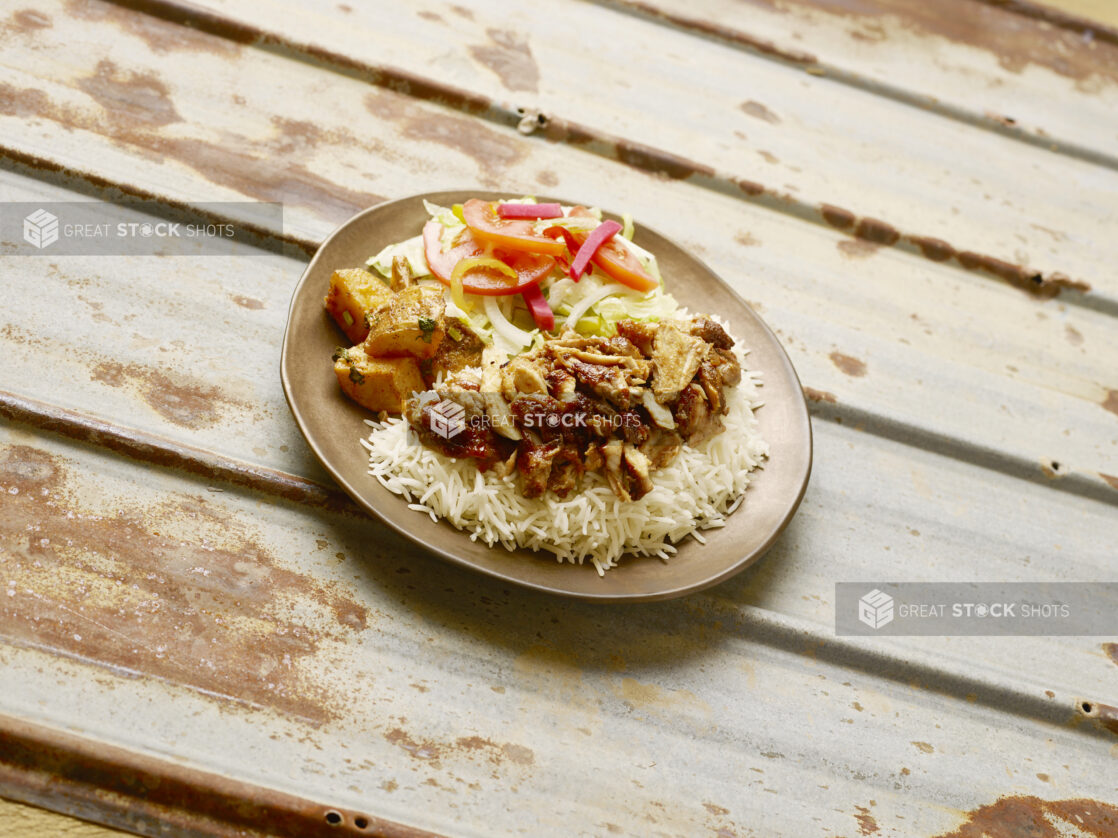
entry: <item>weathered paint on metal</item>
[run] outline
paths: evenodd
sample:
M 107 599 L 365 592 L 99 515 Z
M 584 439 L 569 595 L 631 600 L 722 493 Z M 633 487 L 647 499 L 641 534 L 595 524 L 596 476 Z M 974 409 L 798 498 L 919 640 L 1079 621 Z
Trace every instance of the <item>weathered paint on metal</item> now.
M 351 211 L 379 198 L 474 182 L 520 191 L 544 190 L 628 210 L 686 242 L 754 303 L 788 346 L 812 400 L 818 457 L 812 486 L 793 525 L 765 562 L 716 589 L 682 601 L 613 611 L 511 589 L 435 562 L 351 510 L 309 458 L 287 414 L 275 376 L 284 308 L 304 260 L 267 250 L 247 261 L 4 257 L 0 451 L 0 657 L 5 735 L 25 724 L 74 753 L 170 780 L 150 810 L 107 772 L 88 774 L 60 800 L 43 787 L 22 797 L 153 833 L 222 834 L 287 814 L 308 835 L 334 810 L 352 832 L 360 815 L 450 835 L 969 834 L 1009 816 L 1044 833 L 1053 818 L 1074 816 L 1082 835 L 1104 835 L 1115 814 L 1115 654 L 1103 638 L 924 638 L 886 643 L 832 636 L 835 580 L 1110 579 L 1118 535 L 1117 332 L 1111 252 L 1112 171 L 1038 149 L 787 66 L 596 6 L 563 6 L 563 16 L 625 29 L 614 41 L 647 75 L 591 64 L 604 81 L 598 101 L 559 96 L 555 38 L 569 25 L 550 4 L 494 22 L 497 5 L 383 8 L 382 35 L 350 8 L 349 27 L 286 5 L 265 14 L 229 0 L 192 28 L 113 5 L 72 1 L 9 14 L 0 55 L 1 198 L 57 201 L 121 189 L 183 208 L 216 197 L 278 197 L 289 209 L 276 241 L 314 242 Z M 1033 264 L 1045 291 L 1062 275 L 1092 286 L 1045 300 L 964 269 L 966 260 L 1003 274 Z M 927 76 L 965 107 L 977 94 L 953 82 L 959 67 L 978 72 L 971 49 L 946 48 L 956 65 Z M 804 16 L 761 8 L 752 37 L 791 47 L 791 37 L 764 28 Z M 1000 201 L 955 200 L 963 170 L 991 182 Z M 1075 90 L 1056 72 L 1077 121 L 1110 94 Z M 840 38 L 817 35 L 798 46 L 833 64 Z M 549 116 L 532 137 L 516 132 L 517 106 Z M 694 89 L 709 90 L 708 122 L 655 116 L 700 108 Z M 877 149 L 903 159 L 907 179 L 882 175 Z M 245 811 L 212 796 L 175 797 L 176 791 L 216 790 L 248 802 Z M 441 26 L 459 38 L 436 55 L 429 43 Z M 683 89 L 691 63 L 713 81 Z M 710 74 L 719 68 L 751 82 L 739 89 Z M 155 11 L 184 22 L 183 7 L 161 1 Z M 1040 93 L 1051 88 L 1028 67 L 1019 74 Z M 1006 67 L 988 76 L 1023 95 Z M 40 745 L 23 764 L 50 769 Z
M 1027 147 L 1015 147 L 998 138 L 827 80 L 796 77 L 768 61 L 715 45 L 671 63 L 651 65 L 659 110 L 648 109 L 627 94 L 627 76 L 566 67 L 564 53 L 553 46 L 566 27 L 580 25 L 580 31 L 607 32 L 626 17 L 588 6 L 580 13 L 605 17 L 576 21 L 560 10 L 551 21 L 537 7 L 523 20 L 500 13 L 508 24 L 553 33 L 536 39 L 543 91 L 520 104 L 551 116 L 540 135 L 582 146 L 647 170 L 681 176 L 817 221 L 821 203 L 843 204 L 858 195 L 857 215 L 881 220 L 905 234 L 899 244 L 924 253 L 911 239 L 948 241 L 964 266 L 1040 291 L 1090 287 L 1107 279 L 1087 275 L 1079 252 L 1060 243 L 1082 237 L 1103 241 L 1108 221 L 1106 171 Z M 474 117 L 486 115 L 506 124 L 518 118 L 511 104 L 489 92 L 466 95 L 462 86 L 475 83 L 476 71 L 459 79 L 461 63 L 432 89 L 416 84 L 416 77 L 437 55 L 415 49 L 405 71 L 388 72 L 378 61 L 401 50 L 382 48 L 376 40 L 384 20 L 370 20 L 364 33 L 360 27 L 316 24 L 318 18 L 286 9 L 270 18 L 290 22 L 290 32 L 278 34 L 239 22 L 238 34 L 284 49 L 422 99 L 444 101 Z M 211 138 L 179 138 L 170 111 L 156 120 L 107 126 L 113 136 L 221 175 L 222 183 L 260 198 L 284 189 L 289 204 L 300 197 L 339 207 L 366 205 L 376 193 L 356 193 L 346 179 L 336 179 L 328 197 L 303 156 L 283 167 L 281 178 L 254 155 L 234 154 Z M 475 119 L 455 122 L 456 132 L 434 130 L 421 113 L 385 98 L 364 100 L 375 116 L 403 123 L 403 137 L 465 151 L 480 162 L 482 182 L 492 183 L 493 165 L 509 173 L 523 154 Z M 137 38 L 137 48 L 152 53 L 150 62 L 130 53 L 131 70 L 111 73 L 100 59 L 71 83 L 94 97 L 116 101 L 169 93 L 161 77 L 169 57 Z M 330 129 L 310 112 L 303 119 L 272 119 L 262 150 L 270 153 L 299 152 L 330 137 Z M 657 25 L 632 20 L 619 62 L 637 65 L 645 54 L 672 56 L 674 39 Z M 14 84 L 9 91 L 13 112 L 28 108 L 62 121 L 83 116 L 40 95 L 20 98 Z M 739 107 L 753 100 L 750 90 L 780 99 L 781 124 L 759 123 Z M 121 25 L 114 17 L 131 13 L 98 4 L 83 4 L 83 17 L 117 34 Z M 920 204 L 897 198 L 896 177 L 912 180 L 925 199 Z M 40 52 L 51 38 L 65 39 L 60 21 L 35 32 Z M 571 99 L 571 84 L 605 90 L 609 95 Z M 237 59 L 210 53 L 192 55 L 192 60 L 220 65 Z M 817 98 L 846 100 L 840 108 L 823 111 L 811 105 Z M 1074 200 L 1061 207 L 1051 201 L 1074 181 Z M 379 149 L 351 138 L 344 145 L 377 155 Z M 699 150 L 702 160 L 672 154 L 672 147 Z M 700 104 L 686 93 L 695 87 L 707 92 Z M 174 3 L 160 2 L 157 8 L 175 11 Z M 469 24 L 483 38 L 481 22 Z M 139 93 L 127 86 L 137 79 Z M 228 132 L 246 127 L 234 122 Z

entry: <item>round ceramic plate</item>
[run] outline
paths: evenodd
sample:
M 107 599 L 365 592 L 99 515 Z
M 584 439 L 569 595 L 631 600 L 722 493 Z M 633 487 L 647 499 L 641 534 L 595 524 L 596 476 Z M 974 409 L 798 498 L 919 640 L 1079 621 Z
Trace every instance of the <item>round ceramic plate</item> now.
M 768 461 L 755 473 L 743 504 L 728 518 L 724 527 L 705 531 L 706 545 L 687 537 L 669 562 L 647 557 L 625 556 L 618 567 L 600 577 L 590 562 L 580 565 L 557 562 L 550 554 L 485 546 L 445 522 L 433 522 L 426 514 L 409 509 L 404 499 L 386 490 L 367 471 L 367 455 L 360 442 L 370 431 L 363 422 L 370 414 L 343 396 L 332 370 L 331 353 L 344 338 L 322 306 L 333 270 L 361 265 L 386 245 L 417 235 L 427 218 L 422 199 L 446 206 L 475 197 L 498 199 L 503 194 L 474 191 L 449 191 L 402 198 L 361 212 L 342 225 L 319 248 L 294 292 L 282 349 L 281 374 L 285 394 L 296 421 L 314 453 L 343 489 L 368 512 L 423 548 L 447 560 L 516 584 L 582 599 L 608 601 L 667 599 L 708 587 L 732 576 L 760 558 L 790 521 L 804 493 L 810 473 L 812 449 L 811 428 L 802 389 L 788 357 L 768 327 L 736 293 L 700 261 L 667 238 L 638 223 L 635 241 L 656 255 L 671 294 L 694 313 L 715 313 L 729 321 L 733 333 L 751 350 L 746 364 L 762 372 L 764 404 L 757 412 L 761 433 L 772 449 Z

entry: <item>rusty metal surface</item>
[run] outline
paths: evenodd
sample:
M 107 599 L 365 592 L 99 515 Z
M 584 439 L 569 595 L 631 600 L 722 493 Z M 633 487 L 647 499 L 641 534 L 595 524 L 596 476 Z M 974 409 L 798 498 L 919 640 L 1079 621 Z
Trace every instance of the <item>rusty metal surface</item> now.
M 866 3 L 853 24 L 831 4 L 687 4 L 686 15 L 872 78 L 876 71 L 913 98 L 808 73 L 778 55 L 612 6 L 386 5 L 372 11 L 211 2 L 204 16 L 177 2 L 126 6 L 71 0 L 4 12 L 0 25 L 0 200 L 62 200 L 134 193 L 180 207 L 224 198 L 282 200 L 287 211 L 275 241 L 307 245 L 357 209 L 385 197 L 467 184 L 559 192 L 626 209 L 688 245 L 746 296 L 781 335 L 811 398 L 816 446 L 814 479 L 796 521 L 766 559 L 733 581 L 677 603 L 610 610 L 511 589 L 436 562 L 354 511 L 310 458 L 284 406 L 276 370 L 286 304 L 306 257 L 264 250 L 250 259 L 18 258 L 0 252 L 6 298 L 0 326 L 0 671 L 4 742 L 36 741 L 3 793 L 157 835 L 311 831 L 334 809 L 356 835 L 358 814 L 383 833 L 410 828 L 451 835 L 969 835 L 991 823 L 1073 823 L 1081 835 L 1114 834 L 1118 656 L 1112 638 L 834 638 L 833 583 L 851 580 L 1112 580 L 1118 534 L 1118 288 L 1112 268 L 1118 187 L 1103 155 L 1116 132 L 1106 58 L 1081 79 L 1038 57 L 1020 68 L 984 46 L 920 32 L 910 5 Z M 979 113 L 992 90 L 1072 149 L 1061 155 L 913 100 L 926 94 Z M 558 36 L 580 22 L 597 38 L 616 31 L 617 62 L 564 67 Z M 92 763 L 98 758 L 168 784 L 149 810 Z M 553 124 L 529 137 L 516 132 L 517 106 L 545 110 Z M 985 4 L 984 19 L 1054 24 Z M 1103 38 L 1067 59 L 1072 70 L 1113 45 Z M 873 24 L 890 36 L 868 45 L 848 34 Z M 49 758 L 48 740 L 71 755 L 69 775 Z M 568 95 L 595 77 L 598 97 Z M 307 820 L 248 824 L 251 814 Z M 49 770 L 73 783 L 36 782 Z M 257 806 L 237 811 L 221 793 Z M 903 73 L 885 58 L 908 55 Z

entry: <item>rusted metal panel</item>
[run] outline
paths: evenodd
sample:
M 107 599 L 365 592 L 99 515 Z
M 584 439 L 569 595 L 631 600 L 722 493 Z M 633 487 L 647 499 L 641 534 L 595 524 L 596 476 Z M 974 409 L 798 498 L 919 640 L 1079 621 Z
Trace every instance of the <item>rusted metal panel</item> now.
M 1098 474 L 1113 475 L 1115 449 L 1105 435 L 1112 417 L 1105 406 L 1115 385 L 1092 360 L 1114 352 L 1105 288 L 1066 310 L 1037 309 L 1028 295 L 956 269 L 845 237 L 824 225 L 807 225 L 689 182 L 651 180 L 624 167 L 558 144 L 542 144 L 500 127 L 469 123 L 462 115 L 343 77 L 332 77 L 326 93 L 318 70 L 251 49 L 229 56 L 203 53 L 213 61 L 194 76 L 199 85 L 174 92 L 174 112 L 204 111 L 211 99 L 238 96 L 249 110 L 236 113 L 237 126 L 193 125 L 181 120 L 118 132 L 95 99 L 87 118 L 70 131 L 48 118 L 66 110 L 52 104 L 39 122 L 9 119 L 14 143 L 21 131 L 40 156 L 51 150 L 62 161 L 95 154 L 99 168 L 122 180 L 153 182 L 175 201 L 212 193 L 214 179 L 244 156 L 265 158 L 275 190 L 284 188 L 291 163 L 316 173 L 319 184 L 353 184 L 353 167 L 365 168 L 377 153 L 376 181 L 400 193 L 492 176 L 502 165 L 510 188 L 533 189 L 546 172 L 556 173 L 558 190 L 620 208 L 639 208 L 639 217 L 676 233 L 755 302 L 783 335 L 810 387 L 862 412 L 895 417 L 903 427 L 931 427 L 931 438 L 960 437 L 978 451 L 1008 451 L 1018 472 L 1041 476 L 1052 461 L 1102 490 L 1108 486 Z M 237 415 L 247 434 L 266 419 L 249 409 L 260 387 L 275 387 L 265 355 L 210 361 L 225 371 L 222 416 Z M 157 83 L 163 57 L 118 59 L 110 72 L 96 53 L 85 56 L 86 69 L 50 88 L 54 97 L 81 97 L 82 73 Z M 322 235 L 343 209 L 294 190 L 286 216 L 288 225 L 302 236 Z M 202 341 L 191 337 L 198 323 L 178 317 L 158 330 L 184 342 L 176 357 L 228 345 L 233 330 L 214 317 L 215 334 Z M 75 387 L 92 391 L 99 398 L 136 400 L 136 388 L 86 380 L 96 365 L 68 352 L 59 361 L 72 368 Z M 371 102 L 382 117 L 362 123 L 365 148 L 355 147 L 345 114 L 354 101 Z M 282 72 L 290 89 L 303 90 L 298 120 L 274 115 L 285 112 L 268 80 Z M 235 312 L 246 321 L 276 323 L 286 291 L 268 295 L 268 310 Z M 188 146 L 181 134 L 210 135 L 205 156 L 170 159 Z M 870 376 L 846 375 L 830 356 L 851 356 L 865 363 Z M 148 357 L 140 346 L 112 361 L 142 372 Z M 217 446 L 231 438 L 213 410 L 207 437 Z M 236 448 L 241 459 L 255 448 L 293 447 L 289 440 L 259 441 Z M 996 345 L 1007 346 L 1002 359 L 988 352 L 992 312 L 998 312 Z M 263 300 L 267 277 L 237 277 L 241 285 L 257 284 L 247 298 Z M 89 339 L 109 343 L 114 357 L 125 353 L 109 333 L 90 327 Z M 1025 429 L 1001 422 L 1006 410 L 1027 416 Z M 40 388 L 27 394 L 51 401 L 32 364 L 27 375 Z M 214 282 L 205 298 L 213 305 L 226 304 Z M 969 399 L 965 409 L 943 411 L 962 394 Z M 1069 419 L 1090 432 L 1065 436 Z M 946 362 L 924 370 L 927 351 Z M 144 56 L 139 37 L 125 55 Z M 68 61 L 82 61 L 81 54 L 67 44 Z M 258 183 L 247 196 L 272 194 Z M 95 23 L 83 22 L 85 37 L 96 34 Z M 37 136 L 45 124 L 51 131 L 49 144 Z M 175 422 L 159 420 L 159 433 L 170 431 Z M 102 38 L 120 28 L 103 22 Z M 136 417 L 151 417 L 152 407 L 144 405 Z M 1009 402 L 982 395 L 1005 392 Z M 119 316 L 136 316 L 138 302 Z M 204 165 L 220 158 L 223 165 L 214 170 Z M 128 98 L 126 85 L 115 94 Z
M 539 135 L 574 142 L 629 161 L 656 159 L 666 172 L 712 178 L 719 186 L 746 183 L 754 199 L 819 222 L 823 204 L 846 208 L 850 232 L 993 273 L 1039 291 L 1058 291 L 1060 281 L 1092 283 L 1090 257 L 1080 261 L 1073 243 L 1099 239 L 1113 219 L 1114 174 L 1106 169 L 1050 155 L 1048 140 L 1040 146 L 1012 142 L 941 113 L 961 82 L 950 78 L 932 99 L 901 103 L 832 75 L 809 75 L 740 49 L 733 37 L 705 39 L 698 48 L 680 49 L 681 35 L 656 15 L 633 17 L 589 4 L 540 3 L 512 8 L 500 2 L 471 4 L 468 17 L 450 5 L 371 7 L 357 5 L 342 14 L 326 14 L 289 0 L 276 0 L 268 14 L 252 1 L 224 0 L 205 5 L 239 27 L 238 32 L 398 89 L 415 87 L 415 75 L 425 75 L 436 87 L 421 92 L 500 121 L 519 109 L 547 116 Z M 951 5 L 978 9 L 991 18 L 990 38 L 1001 43 L 1022 28 L 1020 16 L 965 0 Z M 741 35 L 727 20 L 748 27 L 762 10 L 738 4 L 734 13 L 720 7 L 700 18 L 720 22 L 710 28 Z M 892 2 L 872 16 L 874 26 L 914 27 L 921 21 L 898 23 L 895 17 L 904 6 L 926 23 L 926 4 Z M 1106 135 L 1099 148 L 1112 150 L 1114 122 L 1109 104 L 1088 127 Z M 847 19 L 817 33 L 816 42 L 849 41 Z M 1076 51 L 1048 44 L 1048 63 L 1076 65 Z M 1079 66 L 1089 61 L 1095 47 L 1118 62 L 1118 45 L 1101 42 L 1080 49 Z M 142 6 L 175 17 L 187 14 L 176 0 L 163 0 Z M 589 55 L 609 55 L 610 61 L 571 60 L 568 44 L 578 42 Z M 987 81 L 998 88 L 998 107 L 1011 107 L 1002 96 L 1004 70 Z M 1053 131 L 1083 117 L 1082 109 L 1062 116 Z M 787 28 L 795 16 L 770 10 L 770 15 Z M 982 76 L 972 60 L 964 72 Z M 797 42 L 785 31 L 783 41 L 789 48 Z M 872 2 L 856 10 L 869 16 Z M 1095 97 L 1075 92 L 1075 102 Z M 626 39 L 612 37 L 623 26 Z
M 2 432 L 6 569 L 0 657 L 17 690 L 4 693 L 3 712 L 281 791 L 331 806 L 453 834 L 597 834 L 610 822 L 627 834 L 695 834 L 720 828 L 800 835 L 815 822 L 843 831 L 864 807 L 884 828 L 928 834 L 947 829 L 967 810 L 1008 794 L 1115 799 L 1108 766 L 1114 738 L 1075 708 L 1113 692 L 1113 664 L 1093 639 L 920 639 L 903 645 L 833 638 L 830 626 L 833 579 L 890 576 L 902 565 L 908 578 L 1021 578 L 1023 561 L 1039 577 L 1097 579 L 1109 571 L 1116 521 L 1111 508 L 827 422 L 817 423 L 820 450 L 827 452 L 795 524 L 765 563 L 707 594 L 618 614 L 512 589 L 436 563 L 361 517 L 315 510 L 152 468 L 16 426 Z M 1022 755 L 990 771 L 985 735 L 997 726 L 1001 753 Z M 786 804 L 772 809 L 766 788 Z
M 942 0 L 934 4 L 897 0 L 710 0 L 687 4 L 673 0 L 602 0 L 604 4 L 698 35 L 800 64 L 808 73 L 826 76 L 1014 139 L 1107 165 L 1114 166 L 1112 115 L 1118 96 L 1118 31 L 1104 23 L 1080 18 L 1045 4 L 1026 0 Z
M 645 118 L 609 123 L 565 111 L 548 137 L 521 137 L 499 67 L 513 40 L 480 33 L 492 8 L 479 4 L 469 65 L 451 50 L 440 64 L 371 77 L 357 48 L 348 67 L 327 55 L 300 62 L 290 44 L 251 48 L 261 29 L 228 4 L 199 31 L 112 6 L 79 2 L 9 15 L 0 59 L 5 201 L 101 196 L 112 187 L 182 205 L 218 197 L 282 199 L 288 209 L 283 240 L 314 242 L 351 211 L 379 198 L 473 182 L 569 195 L 633 213 L 691 245 L 777 327 L 804 380 L 815 411 L 816 474 L 796 520 L 765 561 L 720 587 L 679 602 L 610 610 L 512 589 L 433 561 L 364 517 L 327 485 L 287 417 L 276 375 L 284 307 L 303 259 L 265 251 L 249 260 L 2 257 L 6 289 L 0 381 L 0 667 L 0 732 L 27 757 L 4 781 L 5 793 L 156 834 L 238 834 L 270 825 L 309 834 L 335 810 L 350 832 L 567 835 L 936 834 L 1001 818 L 1072 820 L 1083 834 L 1104 835 L 1115 817 L 1115 645 L 1105 638 L 913 638 L 902 643 L 832 636 L 835 580 L 1100 580 L 1112 577 L 1118 482 L 1115 286 L 1105 230 L 1108 172 L 1075 159 L 1044 158 L 1071 183 L 1073 170 L 1095 184 L 1090 201 L 1002 170 L 996 180 L 1006 200 L 1062 219 L 1091 217 L 1039 282 L 1043 293 L 1062 290 L 1052 273 L 1089 278 L 1093 290 L 1046 299 L 1009 286 L 1018 257 L 990 244 L 1027 214 L 966 215 L 974 230 L 952 244 L 1016 261 L 974 272 L 929 240 L 898 248 L 864 205 L 845 202 L 807 219 L 794 200 L 748 194 L 751 171 L 681 128 L 661 152 Z M 876 179 L 889 218 L 940 218 L 928 144 L 909 138 L 925 175 L 904 188 Z M 616 20 L 634 44 L 695 58 L 708 47 L 688 32 L 577 4 L 569 14 Z M 801 114 L 821 89 L 797 70 L 767 60 L 764 78 Z M 464 15 L 446 6 L 413 21 L 396 7 L 383 11 L 403 44 Z M 955 166 L 966 148 L 1021 162 L 1035 151 L 993 136 L 942 149 L 942 165 Z M 507 28 L 528 33 L 541 95 L 556 78 L 534 20 L 513 10 Z M 631 96 L 607 87 L 600 105 L 626 113 L 654 92 L 652 79 L 630 74 Z M 871 95 L 833 96 L 832 133 L 851 127 Z M 806 148 L 805 117 L 773 123 L 755 106 L 736 117 L 758 127 L 791 125 Z M 821 155 L 811 178 L 871 178 Z M 313 45 L 331 22 L 293 13 Z M 941 117 L 909 115 L 920 136 Z M 875 104 L 881 119 L 903 119 L 894 103 Z M 865 148 L 889 139 L 864 133 Z

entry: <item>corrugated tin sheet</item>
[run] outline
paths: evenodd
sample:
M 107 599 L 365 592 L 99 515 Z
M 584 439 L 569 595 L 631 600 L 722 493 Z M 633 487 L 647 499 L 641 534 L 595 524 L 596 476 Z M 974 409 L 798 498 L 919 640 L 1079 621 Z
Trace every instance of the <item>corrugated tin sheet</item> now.
M 286 227 L 252 260 L 5 256 L 0 388 L 0 570 L 0 780 L 4 793 L 151 834 L 313 834 L 316 829 L 403 835 L 411 828 L 452 835 L 930 835 L 1009 818 L 1061 820 L 1088 835 L 1115 835 L 1118 653 L 1106 638 L 913 638 L 902 643 L 833 637 L 833 583 L 856 580 L 1112 580 L 1118 534 L 1118 290 L 1113 271 L 1115 210 L 1113 36 L 1010 5 L 952 0 L 975 25 L 945 33 L 915 2 L 789 3 L 380 5 L 377 9 L 241 3 L 117 5 L 73 0 L 4 13 L 0 50 L 1 200 L 49 200 L 142 194 L 179 208 L 219 199 L 283 201 Z M 516 192 L 542 190 L 628 210 L 687 244 L 744 294 L 783 338 L 813 403 L 815 475 L 796 521 L 764 561 L 719 588 L 677 602 L 608 609 L 513 590 L 433 561 L 356 512 L 311 459 L 285 408 L 276 372 L 286 303 L 312 245 L 352 212 L 385 197 L 473 184 Z M 518 108 L 547 122 L 525 136 Z

